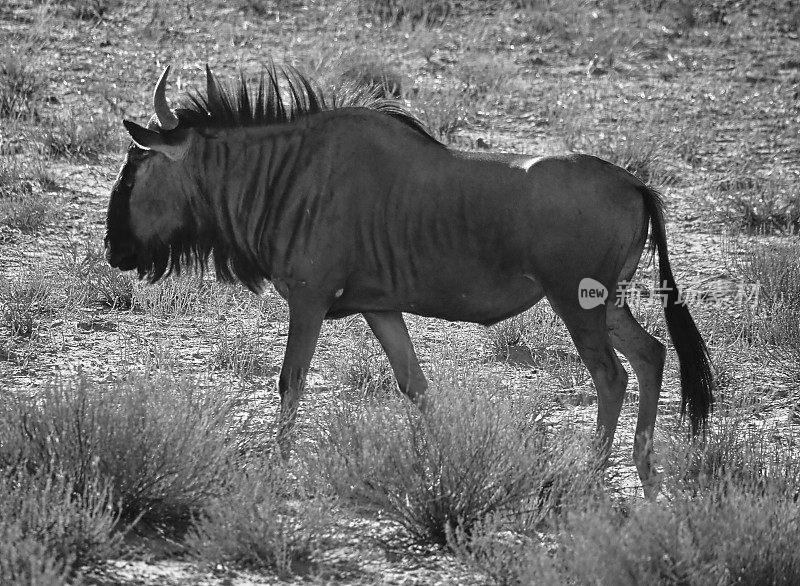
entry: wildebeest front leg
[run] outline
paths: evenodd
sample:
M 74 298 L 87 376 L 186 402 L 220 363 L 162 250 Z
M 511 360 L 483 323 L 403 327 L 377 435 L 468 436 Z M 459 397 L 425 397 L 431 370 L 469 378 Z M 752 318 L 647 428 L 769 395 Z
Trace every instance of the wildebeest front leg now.
M 401 312 L 364 312 L 364 317 L 383 348 L 389 360 L 401 391 L 421 407 L 428 384 L 420 365 Z
M 283 458 L 288 460 L 291 449 L 291 435 L 297 414 L 298 404 L 304 390 L 306 376 L 316 346 L 326 309 L 317 303 L 300 301 L 289 299 L 290 318 L 289 331 L 284 359 L 279 379 L 279 390 L 281 405 L 277 439 Z

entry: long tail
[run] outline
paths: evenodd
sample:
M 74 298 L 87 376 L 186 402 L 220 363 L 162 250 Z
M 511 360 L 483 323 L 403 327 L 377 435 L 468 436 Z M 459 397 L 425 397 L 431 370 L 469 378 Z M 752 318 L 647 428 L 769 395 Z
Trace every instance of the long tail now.
M 708 350 L 685 303 L 681 299 L 672 271 L 668 256 L 662 196 L 659 192 L 642 184 L 638 189 L 642 195 L 651 223 L 651 234 L 650 247 L 658 254 L 660 282 L 661 287 L 665 288 L 665 317 L 669 333 L 679 359 L 682 397 L 681 406 L 681 416 L 688 412 L 692 435 L 705 434 L 709 414 L 713 407 L 714 378 Z

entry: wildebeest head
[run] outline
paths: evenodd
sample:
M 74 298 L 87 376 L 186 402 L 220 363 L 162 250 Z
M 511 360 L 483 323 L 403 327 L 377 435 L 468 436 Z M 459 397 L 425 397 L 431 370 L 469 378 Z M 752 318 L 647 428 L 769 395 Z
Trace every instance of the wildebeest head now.
M 137 269 L 139 276 L 155 281 L 171 270 L 180 271 L 180 263 L 207 258 L 211 245 L 203 230 L 189 191 L 192 187 L 185 161 L 196 137 L 193 128 L 181 128 L 177 117 L 167 104 L 165 88 L 169 67 L 166 67 L 157 84 L 153 99 L 155 114 L 146 128 L 128 120 L 123 122 L 132 139 L 123 165 L 112 190 L 107 215 L 107 230 L 105 239 L 106 257 L 111 266 L 124 270 Z
M 247 133 L 248 128 L 293 124 L 299 120 L 331 109 L 366 108 L 394 117 L 434 142 L 420 122 L 397 102 L 378 97 L 371 88 L 352 87 L 333 94 L 331 102 L 308 79 L 292 68 L 278 70 L 271 61 L 262 73 L 257 89 L 251 91 L 244 77 L 232 89 L 220 84 L 206 65 L 206 92 L 187 95 L 181 108 L 171 111 L 164 93 L 169 67 L 164 70 L 156 86 L 153 98 L 154 115 L 146 128 L 126 119 L 125 126 L 132 139 L 126 158 L 111 194 L 107 217 L 106 252 L 110 265 L 123 270 L 137 269 L 139 276 L 152 282 L 187 265 L 203 269 L 211 256 L 217 277 L 224 281 L 238 281 L 257 292 L 270 277 L 269 257 L 261 253 L 267 217 L 279 221 L 265 212 L 271 202 L 294 192 L 276 174 L 270 177 L 282 187 L 277 193 L 262 175 L 263 168 L 274 166 L 244 151 L 243 145 L 254 143 Z M 272 163 L 285 155 L 289 162 L 297 158 L 287 155 L 293 142 L 275 142 L 269 151 Z M 291 165 L 274 164 L 275 172 L 292 173 Z M 230 173 L 230 164 L 239 165 L 235 173 Z M 259 221 L 247 223 L 252 216 Z

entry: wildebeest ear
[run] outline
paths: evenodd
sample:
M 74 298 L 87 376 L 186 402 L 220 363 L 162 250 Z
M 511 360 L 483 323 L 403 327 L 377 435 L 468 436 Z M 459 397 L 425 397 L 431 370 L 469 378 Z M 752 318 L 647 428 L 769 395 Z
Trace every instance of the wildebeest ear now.
M 156 131 L 145 128 L 134 122 L 129 120 L 124 120 L 123 123 L 130 136 L 137 145 L 144 149 L 157 151 L 162 153 L 172 160 L 179 160 L 184 157 L 188 148 L 188 142 L 186 133 L 170 133 L 169 136 Z

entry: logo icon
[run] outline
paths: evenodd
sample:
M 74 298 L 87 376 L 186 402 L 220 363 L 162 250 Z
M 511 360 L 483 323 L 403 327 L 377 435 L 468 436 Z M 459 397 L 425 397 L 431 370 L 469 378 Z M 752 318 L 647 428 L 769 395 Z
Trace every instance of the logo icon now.
M 608 291 L 603 284 L 591 278 L 582 278 L 579 284 L 578 298 L 581 308 L 588 310 L 604 304 L 608 296 Z

